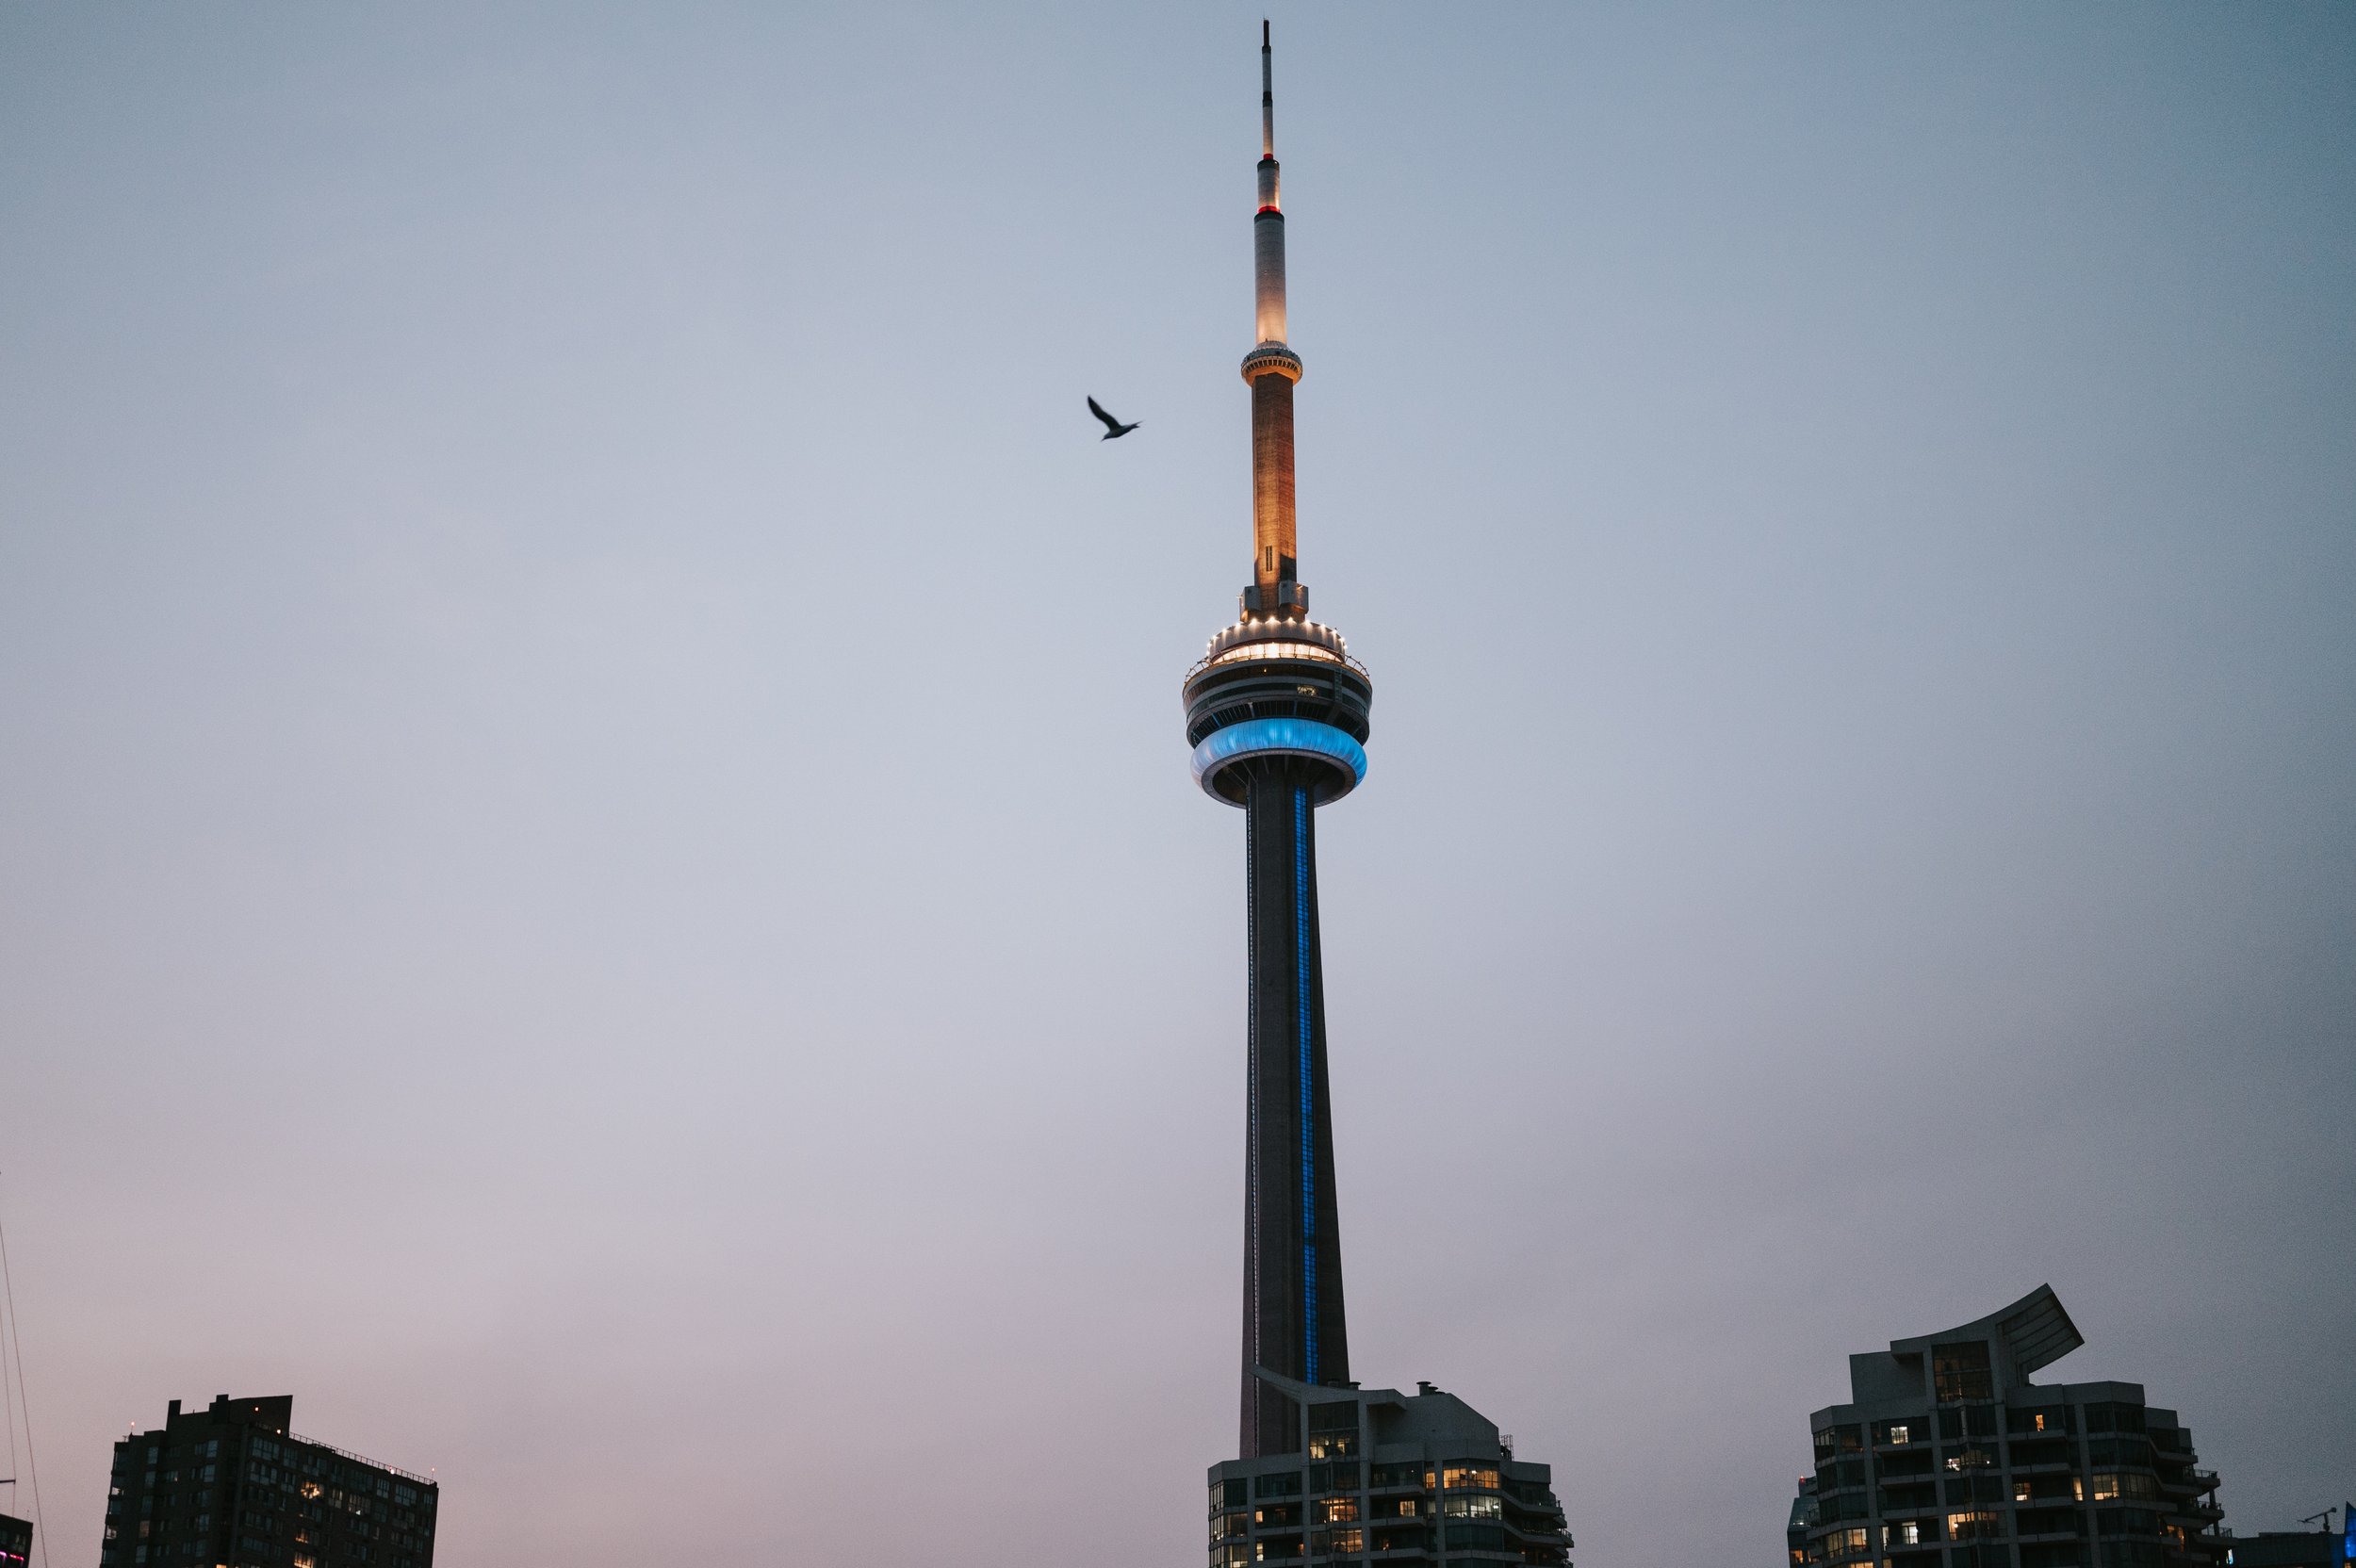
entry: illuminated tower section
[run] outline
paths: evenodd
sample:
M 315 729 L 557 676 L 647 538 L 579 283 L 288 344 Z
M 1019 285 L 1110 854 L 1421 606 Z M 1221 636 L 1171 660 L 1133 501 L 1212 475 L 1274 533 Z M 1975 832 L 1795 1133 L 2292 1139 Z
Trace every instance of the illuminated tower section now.
M 1273 142 L 1271 55 L 1263 24 L 1263 139 L 1254 222 L 1256 341 L 1241 367 L 1252 393 L 1253 564 L 1237 622 L 1218 633 L 1183 685 L 1193 773 L 1207 794 L 1243 808 L 1246 816 L 1248 941 L 1248 1123 L 1240 1454 L 1247 1459 L 1302 1450 L 1301 1399 L 1268 1376 L 1301 1386 L 1343 1386 L 1350 1382 L 1320 970 L 1315 848 L 1316 810 L 1350 792 L 1365 776 L 1372 690 L 1366 670 L 1348 656 L 1341 634 L 1307 619 L 1308 594 L 1299 580 L 1295 507 L 1293 394 L 1303 366 L 1285 340 L 1284 223 Z
M 1548 1466 L 1516 1459 L 1511 1439 L 1459 1396 L 1422 1382 L 1412 1395 L 1352 1380 L 1345 1318 L 1320 960 L 1315 843 L 1317 810 L 1348 793 L 1365 777 L 1372 687 L 1336 631 L 1308 619 L 1308 596 L 1298 576 L 1292 403 L 1302 365 L 1286 341 L 1284 226 L 1275 156 L 1269 41 L 1263 24 L 1263 142 L 1254 225 L 1256 334 L 1241 369 L 1252 392 L 1253 565 L 1236 623 L 1219 631 L 1183 686 L 1194 776 L 1208 794 L 1243 808 L 1246 825 L 1248 965 L 1247 1183 L 1239 1455 L 1208 1468 L 1208 1567 L 1383 1568 L 1569 1568 L 1570 1536 Z

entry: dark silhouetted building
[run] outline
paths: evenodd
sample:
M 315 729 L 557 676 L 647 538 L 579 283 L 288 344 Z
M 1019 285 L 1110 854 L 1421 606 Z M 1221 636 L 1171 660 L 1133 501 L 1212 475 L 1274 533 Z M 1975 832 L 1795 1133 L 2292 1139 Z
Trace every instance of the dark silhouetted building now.
M 1791 1568 L 2220 1568 L 2226 1543 L 2217 1532 L 2218 1477 L 2201 1468 L 2190 1436 L 2174 1411 L 2148 1405 L 2141 1384 L 2111 1381 L 2037 1386 L 2029 1376 L 2085 1343 L 2053 1290 L 2044 1286 L 1997 1314 L 1943 1332 L 1891 1343 L 1888 1350 L 1851 1356 L 1852 1402 L 1815 1412 L 1809 1419 L 1817 1471 L 1802 1480 L 1787 1531 Z
M 2227 1535 L 2223 1540 L 2225 1568 L 2341 1568 L 2356 1560 L 2356 1522 L 2344 1532 L 2261 1532 L 2246 1536 Z
M 1416 1395 L 1362 1390 L 1351 1380 L 1345 1314 L 1321 972 L 1315 841 L 1316 812 L 1350 792 L 1366 776 L 1372 679 L 1335 629 L 1309 619 L 1296 533 L 1293 394 L 1303 366 L 1285 339 L 1284 220 L 1273 149 L 1271 58 L 1263 28 L 1263 143 L 1254 221 L 1256 341 L 1242 365 L 1252 406 L 1253 564 L 1235 623 L 1219 632 L 1183 684 L 1194 778 L 1211 797 L 1244 809 L 1247 868 L 1247 1193 L 1238 1457 L 1210 1470 L 1210 1560 L 1214 1568 L 1283 1561 L 1416 1564 L 1566 1563 L 1570 1541 L 1546 1465 L 1518 1462 L 1495 1426 L 1456 1397 L 1421 1384 Z
M 288 1432 L 292 1396 L 233 1399 L 221 1395 L 205 1410 L 187 1413 L 172 1400 L 164 1427 L 116 1443 L 101 1560 L 102 1568 L 205 1564 L 236 1568 L 431 1568 L 438 1494 L 435 1481 Z
M 24 1568 L 30 1559 L 33 1527 L 30 1522 L 0 1513 L 0 1568 Z

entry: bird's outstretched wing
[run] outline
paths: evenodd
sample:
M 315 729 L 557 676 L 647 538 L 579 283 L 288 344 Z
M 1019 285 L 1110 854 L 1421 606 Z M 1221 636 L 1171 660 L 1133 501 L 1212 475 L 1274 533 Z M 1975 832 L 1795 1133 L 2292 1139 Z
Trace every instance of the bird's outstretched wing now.
M 1117 433 L 1121 429 L 1121 423 L 1102 407 L 1093 397 L 1089 396 L 1088 400 L 1088 405 L 1091 413 L 1106 426 L 1107 430 Z

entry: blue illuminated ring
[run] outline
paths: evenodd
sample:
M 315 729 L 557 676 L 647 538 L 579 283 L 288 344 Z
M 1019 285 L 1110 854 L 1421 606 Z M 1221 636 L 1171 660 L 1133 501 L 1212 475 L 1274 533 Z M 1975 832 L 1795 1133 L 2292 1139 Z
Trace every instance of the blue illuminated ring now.
M 1214 730 L 1194 748 L 1191 759 L 1192 775 L 1205 792 L 1223 800 L 1227 798 L 1215 788 L 1215 778 L 1229 764 L 1252 756 L 1299 756 L 1327 762 L 1338 787 L 1319 793 L 1319 804 L 1338 798 L 1362 782 L 1368 769 L 1367 756 L 1360 743 L 1346 732 L 1330 725 L 1300 718 L 1277 717 L 1244 721 Z

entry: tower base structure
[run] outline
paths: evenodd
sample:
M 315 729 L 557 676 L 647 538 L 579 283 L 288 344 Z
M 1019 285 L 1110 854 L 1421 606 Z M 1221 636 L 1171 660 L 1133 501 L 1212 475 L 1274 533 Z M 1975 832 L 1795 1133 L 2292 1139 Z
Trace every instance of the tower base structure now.
M 1237 1568 L 1272 1562 L 1427 1568 L 1570 1563 L 1571 1537 L 1546 1465 L 1515 1460 L 1511 1439 L 1459 1397 L 1422 1382 L 1415 1393 L 1307 1384 L 1264 1372 L 1259 1375 L 1272 1393 L 1294 1403 L 1305 1442 L 1299 1451 L 1223 1462 L 1208 1471 L 1209 1568 Z

